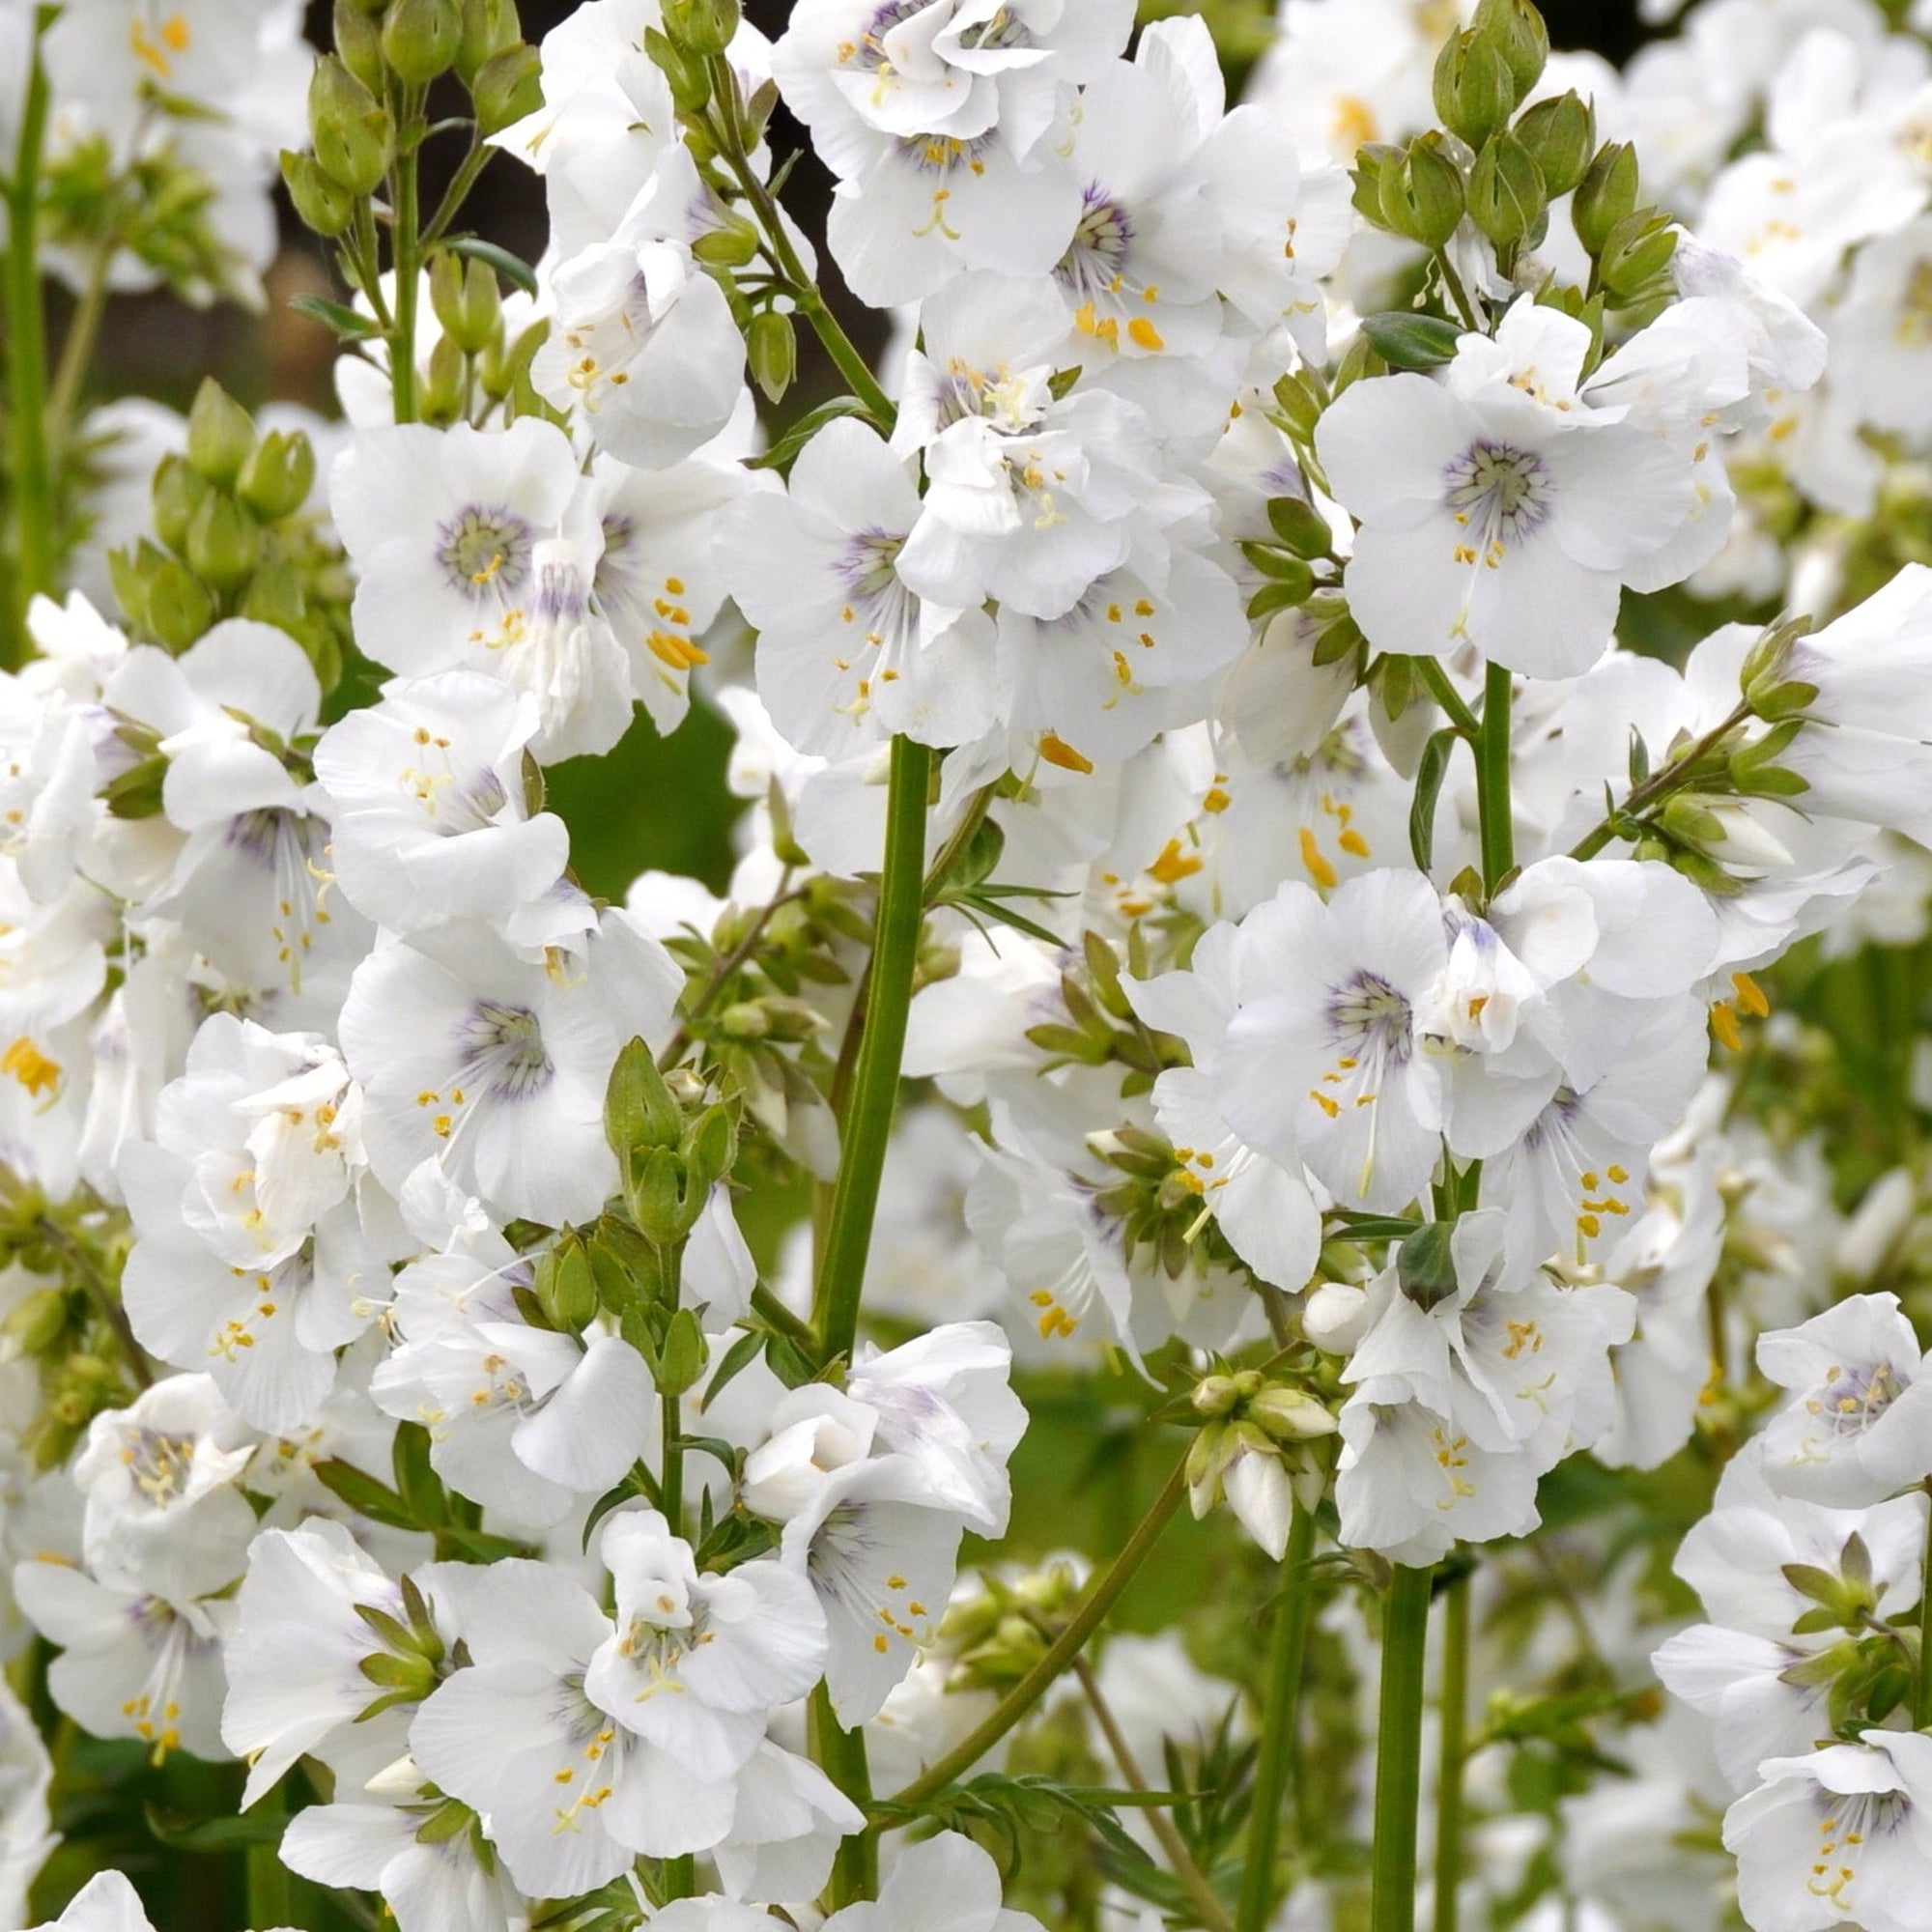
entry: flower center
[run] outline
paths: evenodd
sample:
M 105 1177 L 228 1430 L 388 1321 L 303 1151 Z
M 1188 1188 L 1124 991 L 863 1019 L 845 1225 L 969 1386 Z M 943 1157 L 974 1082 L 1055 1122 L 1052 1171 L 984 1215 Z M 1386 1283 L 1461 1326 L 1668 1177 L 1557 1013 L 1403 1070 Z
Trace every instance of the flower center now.
M 469 505 L 440 526 L 437 556 L 451 586 L 478 603 L 512 592 L 523 582 L 527 571 L 533 540 L 529 525 L 506 508 Z
M 1835 1435 L 1858 1435 L 1873 1425 L 1904 1391 L 1905 1383 L 1888 1359 L 1869 1365 L 1833 1365 L 1821 1389 L 1805 1401 L 1807 1412 L 1822 1419 Z
M 1508 545 L 1533 534 L 1549 515 L 1551 489 L 1548 473 L 1538 455 L 1512 445 L 1483 441 L 1473 445 L 1444 468 L 1444 501 L 1466 532 L 1466 541 L 1456 545 L 1455 560 L 1465 563 L 1483 562 L 1492 568 L 1499 564 Z
M 475 1002 L 457 1030 L 465 1072 L 486 1084 L 493 1094 L 507 1101 L 526 1098 L 544 1089 L 555 1071 L 545 1051 L 539 1019 L 530 1009 L 486 999 Z
M 123 1457 L 131 1483 L 151 1504 L 159 1509 L 176 1499 L 186 1488 L 196 1441 L 191 1435 L 173 1435 L 143 1428 L 124 1446 Z

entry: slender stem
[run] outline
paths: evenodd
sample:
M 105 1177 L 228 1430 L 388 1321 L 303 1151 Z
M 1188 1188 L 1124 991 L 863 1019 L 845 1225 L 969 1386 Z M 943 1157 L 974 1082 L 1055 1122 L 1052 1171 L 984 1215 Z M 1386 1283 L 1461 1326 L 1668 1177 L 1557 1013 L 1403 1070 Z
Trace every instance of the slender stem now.
M 1425 1645 L 1433 1572 L 1427 1569 L 1397 1567 L 1385 1605 L 1377 1748 L 1371 1920 L 1372 1932 L 1414 1932 Z
M 38 254 L 41 166 L 49 101 L 48 84 L 40 53 L 40 39 L 54 10 L 43 5 L 35 11 L 33 43 L 14 167 L 8 190 L 9 237 L 6 257 L 6 301 L 13 496 L 17 518 L 15 596 L 18 603 L 6 631 L 8 668 L 25 655 L 24 612 L 34 596 L 54 588 L 55 546 L 54 490 L 46 439 L 44 321 Z
M 70 320 L 47 404 L 47 416 L 63 444 L 71 435 L 71 423 L 106 306 L 108 274 L 118 242 L 112 239 L 97 247 L 89 263 L 86 285 Z
M 1463 283 L 1445 250 L 1438 250 L 1435 259 L 1445 289 L 1468 330 L 1477 330 L 1481 327 Z
M 666 1902 L 695 1896 L 696 1889 L 695 1855 L 687 1854 L 666 1859 L 661 1865 L 661 1887 Z
M 868 1808 L 873 1797 L 863 1729 L 843 1730 L 834 1714 L 826 1687 L 822 1683 L 813 1690 L 809 1715 L 812 1755 L 835 1784 L 863 1810 Z M 833 1910 L 872 1894 L 877 1888 L 877 1838 L 871 1829 L 862 1829 L 840 1842 L 829 1886 Z
M 1481 726 L 1475 715 L 1451 681 L 1437 659 L 1424 656 L 1415 660 L 1421 681 L 1443 711 L 1456 730 L 1473 746 L 1481 742 Z
M 373 206 L 367 196 L 357 199 L 355 208 L 355 221 L 351 235 L 344 238 L 348 265 L 355 268 L 355 279 L 368 298 L 379 327 L 386 334 L 393 329 L 393 319 L 381 284 L 381 251 Z
M 1512 674 L 1508 668 L 1492 663 L 1487 667 L 1481 736 L 1477 748 L 1480 836 L 1485 886 L 1492 892 L 1514 866 L 1513 829 L 1510 785 Z
M 1470 1571 L 1461 1568 L 1446 1585 L 1441 1683 L 1433 1932 L 1457 1932 L 1463 1861 L 1463 1773 L 1466 1756 L 1467 1687 L 1470 1625 Z
M 786 866 L 780 878 L 778 894 L 758 911 L 745 934 L 726 955 L 721 959 L 658 1059 L 659 1071 L 669 1072 L 691 1041 L 693 1026 L 705 1014 L 730 978 L 751 958 L 770 921 L 781 907 L 802 895 L 790 887 L 793 868 Z
M 1615 813 L 1604 819 L 1571 849 L 1569 856 L 1581 861 L 1594 857 L 1617 833 L 1617 819 L 1635 815 L 1692 781 L 1697 768 L 1730 732 L 1752 716 L 1747 703 L 1742 702 L 1721 722 L 1660 770 L 1633 788 Z
M 933 754 L 902 735 L 893 741 L 885 844 L 875 933 L 849 1109 L 841 1124 L 841 1152 L 814 1303 L 814 1321 L 824 1360 L 850 1355 L 856 1336 L 865 1269 L 897 1093 L 922 919 L 926 799 Z
M 288 1871 L 280 1860 L 277 1843 L 256 1843 L 247 1847 L 245 1861 L 248 1923 L 266 1927 L 288 1924 L 293 1917 Z M 285 1814 L 286 1800 L 279 1784 L 256 1803 L 255 1811 L 265 1816 L 278 1819 Z
M 1018 1722 L 1079 1654 L 1151 1550 L 1186 1494 L 1186 1465 L 1184 1457 L 1114 1561 L 1053 1644 L 987 1717 L 966 1738 L 891 1799 L 896 1808 L 915 1809 L 974 1765 Z
M 1929 1511 L 1926 1540 L 1922 1564 L 1919 1614 L 1919 1662 L 1914 1700 L 1914 1728 L 1921 1730 L 1932 1724 L 1932 1511 Z M 1932 1499 L 1932 1478 L 1921 1487 Z
M 810 1324 L 791 1310 L 766 1286 L 759 1284 L 753 1287 L 751 1299 L 753 1308 L 767 1323 L 809 1350 L 816 1350 L 816 1337 Z
M 50 1216 L 36 1217 L 36 1231 L 50 1244 L 61 1251 L 118 1341 L 130 1374 L 142 1389 L 154 1385 L 153 1366 L 135 1337 L 125 1307 L 115 1287 L 111 1284 L 84 1244 Z
M 1234 1925 L 1217 1894 L 1192 1856 L 1166 1809 L 1151 1805 L 1142 1814 L 1193 1904 L 1201 1923 L 1209 1932 L 1234 1932 Z M 1089 1700 L 1097 1723 L 1129 1789 L 1145 1797 L 1153 1790 L 1142 1772 L 1093 1670 L 1084 1658 L 1074 1658 L 1071 1667 Z
M 1275 1904 L 1276 1862 L 1282 1829 L 1285 1793 L 1297 1766 L 1299 1699 L 1314 1585 L 1309 1567 L 1314 1538 L 1314 1520 L 1307 1510 L 1295 1508 L 1284 1555 L 1267 1663 L 1262 1731 L 1236 1924 L 1236 1932 L 1265 1932 Z
M 397 144 L 393 168 L 393 221 L 390 241 L 395 281 L 390 355 L 395 421 L 401 423 L 417 421 L 416 327 L 420 241 L 418 201 L 420 131 L 423 94 L 420 88 L 405 86 L 401 91 Z
M 745 131 L 737 120 L 737 80 L 726 59 L 720 55 L 711 62 L 714 108 L 713 128 L 721 153 L 758 221 L 767 252 L 796 303 L 852 390 L 881 424 L 889 426 L 896 419 L 895 406 L 831 311 L 811 275 L 806 270 L 783 225 L 781 213 L 766 184 L 759 179 L 746 151 Z
M 496 151 L 483 144 L 479 129 L 471 125 L 469 148 L 453 175 L 443 197 L 422 235 L 422 245 L 426 249 L 440 241 L 461 211 L 468 195 Z

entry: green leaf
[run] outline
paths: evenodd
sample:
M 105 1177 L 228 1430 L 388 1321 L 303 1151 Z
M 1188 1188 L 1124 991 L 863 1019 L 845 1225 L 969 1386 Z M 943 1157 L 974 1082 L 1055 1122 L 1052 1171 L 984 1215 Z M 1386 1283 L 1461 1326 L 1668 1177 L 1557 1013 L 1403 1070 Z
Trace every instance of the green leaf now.
M 658 1485 L 647 1469 L 640 1463 L 596 1500 L 587 1513 L 582 1532 L 582 1548 L 587 1552 L 594 1532 L 605 1516 L 617 1507 L 640 1495 L 646 1497 L 656 1508 L 661 1500 Z
M 749 1329 L 742 1333 L 721 1359 L 707 1384 L 699 1405 L 699 1413 L 703 1412 L 719 1393 L 761 1352 L 767 1336 L 760 1329 Z
M 786 474 L 798 456 L 821 428 L 841 417 L 854 416 L 871 422 L 867 406 L 856 397 L 844 395 L 833 399 L 809 412 L 795 422 L 762 454 L 745 460 L 745 467 L 751 469 L 772 469 Z
M 1383 311 L 1361 318 L 1361 331 L 1371 347 L 1395 370 L 1420 370 L 1441 366 L 1454 358 L 1462 330 L 1456 324 L 1430 315 L 1402 311 Z
M 147 1829 L 157 1841 L 172 1848 L 200 1852 L 218 1852 L 278 1843 L 288 1821 L 282 1811 L 201 1817 L 150 1802 L 144 1807 Z
M 342 304 L 312 294 L 302 294 L 292 298 L 288 304 L 291 309 L 328 327 L 339 336 L 346 339 L 363 339 L 379 335 L 381 331 L 375 320 Z
M 446 244 L 455 254 L 485 263 L 525 293 L 534 296 L 538 291 L 534 270 L 518 257 L 495 243 L 473 237 L 463 237 L 450 242 Z
M 329 1459 L 314 1465 L 314 1473 L 338 1498 L 362 1515 L 391 1527 L 413 1529 L 428 1527 L 410 1511 L 400 1494 L 341 1459 Z
M 1427 874 L 1432 866 L 1435 818 L 1441 787 L 1448 770 L 1458 735 L 1454 727 L 1443 727 L 1431 736 L 1425 746 L 1418 768 L 1408 823 L 1408 833 L 1412 855 L 1417 868 Z
M 397 1491 L 406 1509 L 420 1522 L 440 1522 L 445 1514 L 443 1489 L 430 1463 L 430 1434 L 419 1424 L 404 1422 L 397 1427 L 392 1449 L 392 1465 Z

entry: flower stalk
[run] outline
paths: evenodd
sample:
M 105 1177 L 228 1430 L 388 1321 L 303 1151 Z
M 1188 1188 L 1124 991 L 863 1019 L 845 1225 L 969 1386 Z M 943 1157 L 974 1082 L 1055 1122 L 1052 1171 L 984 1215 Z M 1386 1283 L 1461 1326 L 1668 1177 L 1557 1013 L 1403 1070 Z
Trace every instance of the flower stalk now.
M 1412 1932 L 1416 1887 L 1425 1655 L 1433 1569 L 1396 1567 L 1385 1602 L 1377 1747 L 1371 1919 L 1372 1932 Z

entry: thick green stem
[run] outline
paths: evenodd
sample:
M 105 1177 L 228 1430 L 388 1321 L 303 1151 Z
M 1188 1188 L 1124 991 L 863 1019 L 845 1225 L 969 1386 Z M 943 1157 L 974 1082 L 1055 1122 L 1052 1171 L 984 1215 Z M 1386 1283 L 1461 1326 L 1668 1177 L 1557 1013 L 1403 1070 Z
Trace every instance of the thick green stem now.
M 393 220 L 391 251 L 395 281 L 390 354 L 395 420 L 399 423 L 417 421 L 416 327 L 420 256 L 419 164 L 423 89 L 406 86 L 401 92 L 397 145 L 393 168 Z
M 661 1866 L 661 1889 L 666 1902 L 694 1896 L 696 1891 L 696 1867 L 695 1856 L 689 1854 L 666 1859 Z
M 1492 893 L 1514 865 L 1513 829 L 1510 787 L 1512 672 L 1501 665 L 1490 664 L 1486 672 L 1484 712 L 1478 753 L 1478 801 L 1484 883 Z
M 1082 1650 L 1146 1559 L 1186 1494 L 1186 1464 L 1183 1459 L 1103 1577 L 1052 1645 L 981 1723 L 958 1745 L 891 1799 L 895 1808 L 914 1809 L 964 1774 L 1018 1723 Z
M 1463 1861 L 1463 1772 L 1466 1756 L 1467 1681 L 1470 1630 L 1470 1571 L 1461 1570 L 1446 1584 L 1441 1680 L 1433 1932 L 1457 1932 Z
M 863 1729 L 843 1730 L 834 1714 L 825 1685 L 820 1684 L 813 1692 L 810 1709 L 810 1726 L 812 1755 L 830 1778 L 862 1811 L 868 1808 L 873 1798 Z M 836 1856 L 830 1885 L 831 1904 L 834 1910 L 873 1894 L 877 1887 L 877 1839 L 871 1829 L 863 1829 L 843 1840 Z
M 1433 1572 L 1427 1569 L 1396 1568 L 1385 1604 L 1377 1747 L 1371 1920 L 1372 1932 L 1414 1932 L 1425 1646 Z
M 1313 1595 L 1310 1562 L 1315 1525 L 1308 1510 L 1296 1508 L 1284 1556 L 1268 1658 L 1262 1729 L 1235 1932 L 1265 1932 L 1276 1901 L 1276 1864 L 1282 1828 L 1285 1796 L 1297 1766 L 1299 1699 Z
M 5 258 L 12 491 L 16 520 L 14 609 L 4 639 L 7 668 L 25 658 L 24 613 L 33 596 L 54 589 L 55 548 L 54 487 L 46 436 L 44 319 L 38 254 L 41 163 L 49 101 L 48 84 L 39 51 L 39 39 L 54 10 L 43 6 L 35 11 L 35 36 L 14 165 L 8 190 L 9 240 Z
M 1932 1724 L 1932 1511 L 1928 1511 L 1927 1534 L 1922 1562 L 1919 1614 L 1919 1661 L 1914 1699 L 1914 1728 L 1921 1731 Z M 1921 1485 L 1932 1499 L 1932 1478 Z
M 926 802 L 933 756 L 928 749 L 901 736 L 893 741 L 885 846 L 874 938 L 849 1109 L 841 1124 L 841 1152 L 814 1300 L 814 1323 L 824 1360 L 849 1356 L 855 1342 L 866 1265 L 897 1093 L 922 919 Z

